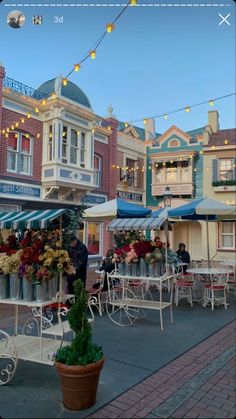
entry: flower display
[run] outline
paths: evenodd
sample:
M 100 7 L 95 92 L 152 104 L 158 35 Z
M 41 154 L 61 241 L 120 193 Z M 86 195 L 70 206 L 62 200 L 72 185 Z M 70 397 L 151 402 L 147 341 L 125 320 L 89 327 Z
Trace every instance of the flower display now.
M 2 274 L 7 275 L 9 272 L 9 267 L 8 262 L 9 256 L 5 253 L 1 253 L 0 256 L 0 274 Z
M 18 273 L 18 271 L 21 261 L 21 251 L 19 251 L 15 253 L 9 256 L 10 255 L 1 255 L 1 260 L 0 264 L 1 268 L 3 274 L 7 275 L 8 274 L 14 274 Z

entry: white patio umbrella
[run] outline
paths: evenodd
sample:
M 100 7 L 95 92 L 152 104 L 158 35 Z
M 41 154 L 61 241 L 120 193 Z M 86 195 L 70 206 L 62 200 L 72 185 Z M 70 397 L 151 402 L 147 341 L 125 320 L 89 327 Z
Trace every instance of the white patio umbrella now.
M 187 204 L 168 211 L 168 214 L 170 217 L 177 218 L 184 220 L 206 220 L 207 238 L 207 252 L 208 264 L 210 261 L 209 236 L 209 228 L 208 221 L 215 221 L 225 219 L 230 220 L 235 219 L 236 210 L 235 206 L 230 206 L 223 203 L 219 201 L 209 198 L 199 198 L 201 199 L 196 199 Z

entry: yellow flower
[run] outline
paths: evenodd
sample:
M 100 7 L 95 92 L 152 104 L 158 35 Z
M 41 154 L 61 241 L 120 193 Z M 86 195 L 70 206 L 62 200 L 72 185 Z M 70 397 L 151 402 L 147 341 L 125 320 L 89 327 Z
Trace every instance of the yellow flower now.
M 58 269 L 62 269 L 63 267 L 62 263 L 58 263 L 57 266 Z
M 60 241 L 58 241 L 55 243 L 56 247 L 60 248 L 61 246 L 61 245 Z
M 38 258 L 39 261 L 43 261 L 44 260 L 44 256 L 42 255 L 41 254 Z
M 60 254 L 58 250 L 57 250 L 55 251 L 54 252 L 54 257 L 57 258 L 61 255 Z
M 50 248 L 49 247 L 48 245 L 45 245 L 44 248 L 46 251 Z
M 68 263 L 71 261 L 70 257 L 68 257 L 64 260 Z
M 61 257 L 57 260 L 61 263 L 64 263 L 65 262 L 65 258 L 63 257 Z

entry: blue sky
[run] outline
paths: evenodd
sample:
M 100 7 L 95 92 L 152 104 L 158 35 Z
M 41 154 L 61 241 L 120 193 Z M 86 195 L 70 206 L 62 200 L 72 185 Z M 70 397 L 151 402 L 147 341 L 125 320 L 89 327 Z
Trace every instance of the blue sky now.
M 72 75 L 71 80 L 79 85 L 88 96 L 96 113 L 102 116 L 106 115 L 109 102 L 114 106 L 114 113 L 120 120 L 130 121 L 155 115 L 223 95 L 235 91 L 235 3 L 231 0 L 200 2 L 203 3 L 224 3 L 232 6 L 217 7 L 130 7 L 121 18 L 112 34 L 107 35 L 97 54 L 96 61 L 87 60 L 80 72 Z M 0 6 L 0 60 L 5 64 L 8 76 L 36 88 L 43 82 L 60 74 L 64 75 L 87 51 L 104 29 L 106 24 L 114 19 L 122 7 L 50 7 L 6 7 L 6 4 L 14 4 L 18 2 L 5 0 Z M 221 129 L 235 127 L 235 97 L 218 102 L 213 109 L 206 105 L 194 109 L 189 113 L 182 112 L 171 116 L 168 120 L 160 119 L 156 120 L 156 130 L 162 132 L 174 124 L 185 130 L 193 129 L 207 124 L 207 110 L 216 109 L 220 112 Z M 9 12 L 15 9 L 23 11 L 26 16 L 26 24 L 22 29 L 16 30 L 10 29 L 6 23 L 6 18 Z M 34 14 L 43 15 L 43 26 L 33 26 L 31 21 Z M 229 21 L 231 25 L 224 23 L 219 26 L 220 19 L 219 12 L 224 16 L 230 13 Z M 64 24 L 53 23 L 54 16 L 63 16 Z M 159 3 L 174 3 L 174 0 L 164 1 Z M 89 0 L 85 3 L 98 3 L 98 1 Z M 145 0 L 146 4 L 159 1 Z M 72 3 L 82 3 L 86 0 L 78 0 Z M 142 122 L 136 122 L 138 126 L 143 126 Z M 118 3 L 118 1 L 110 0 L 109 3 Z M 139 0 L 140 5 L 145 1 Z M 187 0 L 180 1 L 187 4 Z M 43 0 L 39 3 L 47 3 Z

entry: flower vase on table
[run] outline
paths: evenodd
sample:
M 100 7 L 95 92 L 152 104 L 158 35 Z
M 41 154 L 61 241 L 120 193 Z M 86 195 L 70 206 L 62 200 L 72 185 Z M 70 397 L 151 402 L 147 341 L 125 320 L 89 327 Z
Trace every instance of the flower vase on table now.
M 137 277 L 138 275 L 138 262 L 132 262 L 131 267 L 131 276 Z
M 17 273 L 12 273 L 9 275 L 10 291 L 10 299 L 13 300 L 17 300 L 21 299 L 22 293 L 22 282 Z
M 9 285 L 8 276 L 3 274 L 0 274 L 0 300 L 3 299 L 5 299 L 9 297 Z
M 35 284 L 35 297 L 37 302 L 42 302 L 46 301 L 46 294 L 47 286 L 46 281 L 42 281 Z
M 125 262 L 124 267 L 124 275 L 129 276 L 131 276 L 131 263 L 129 263 Z
M 34 286 L 32 282 L 25 276 L 23 276 L 22 281 L 22 288 L 23 300 L 26 301 L 33 301 L 34 299 Z
M 125 274 L 125 265 L 124 267 L 125 263 L 124 262 L 120 262 L 118 265 L 118 274 L 123 275 Z
M 143 277 L 146 277 L 147 275 L 147 264 L 145 260 L 143 259 L 145 258 L 140 258 L 139 263 L 139 275 Z
M 46 296 L 48 300 L 51 300 L 55 298 L 58 291 L 59 287 L 58 283 L 59 279 L 58 273 L 55 273 L 52 278 L 50 278 L 46 281 L 47 287 Z

